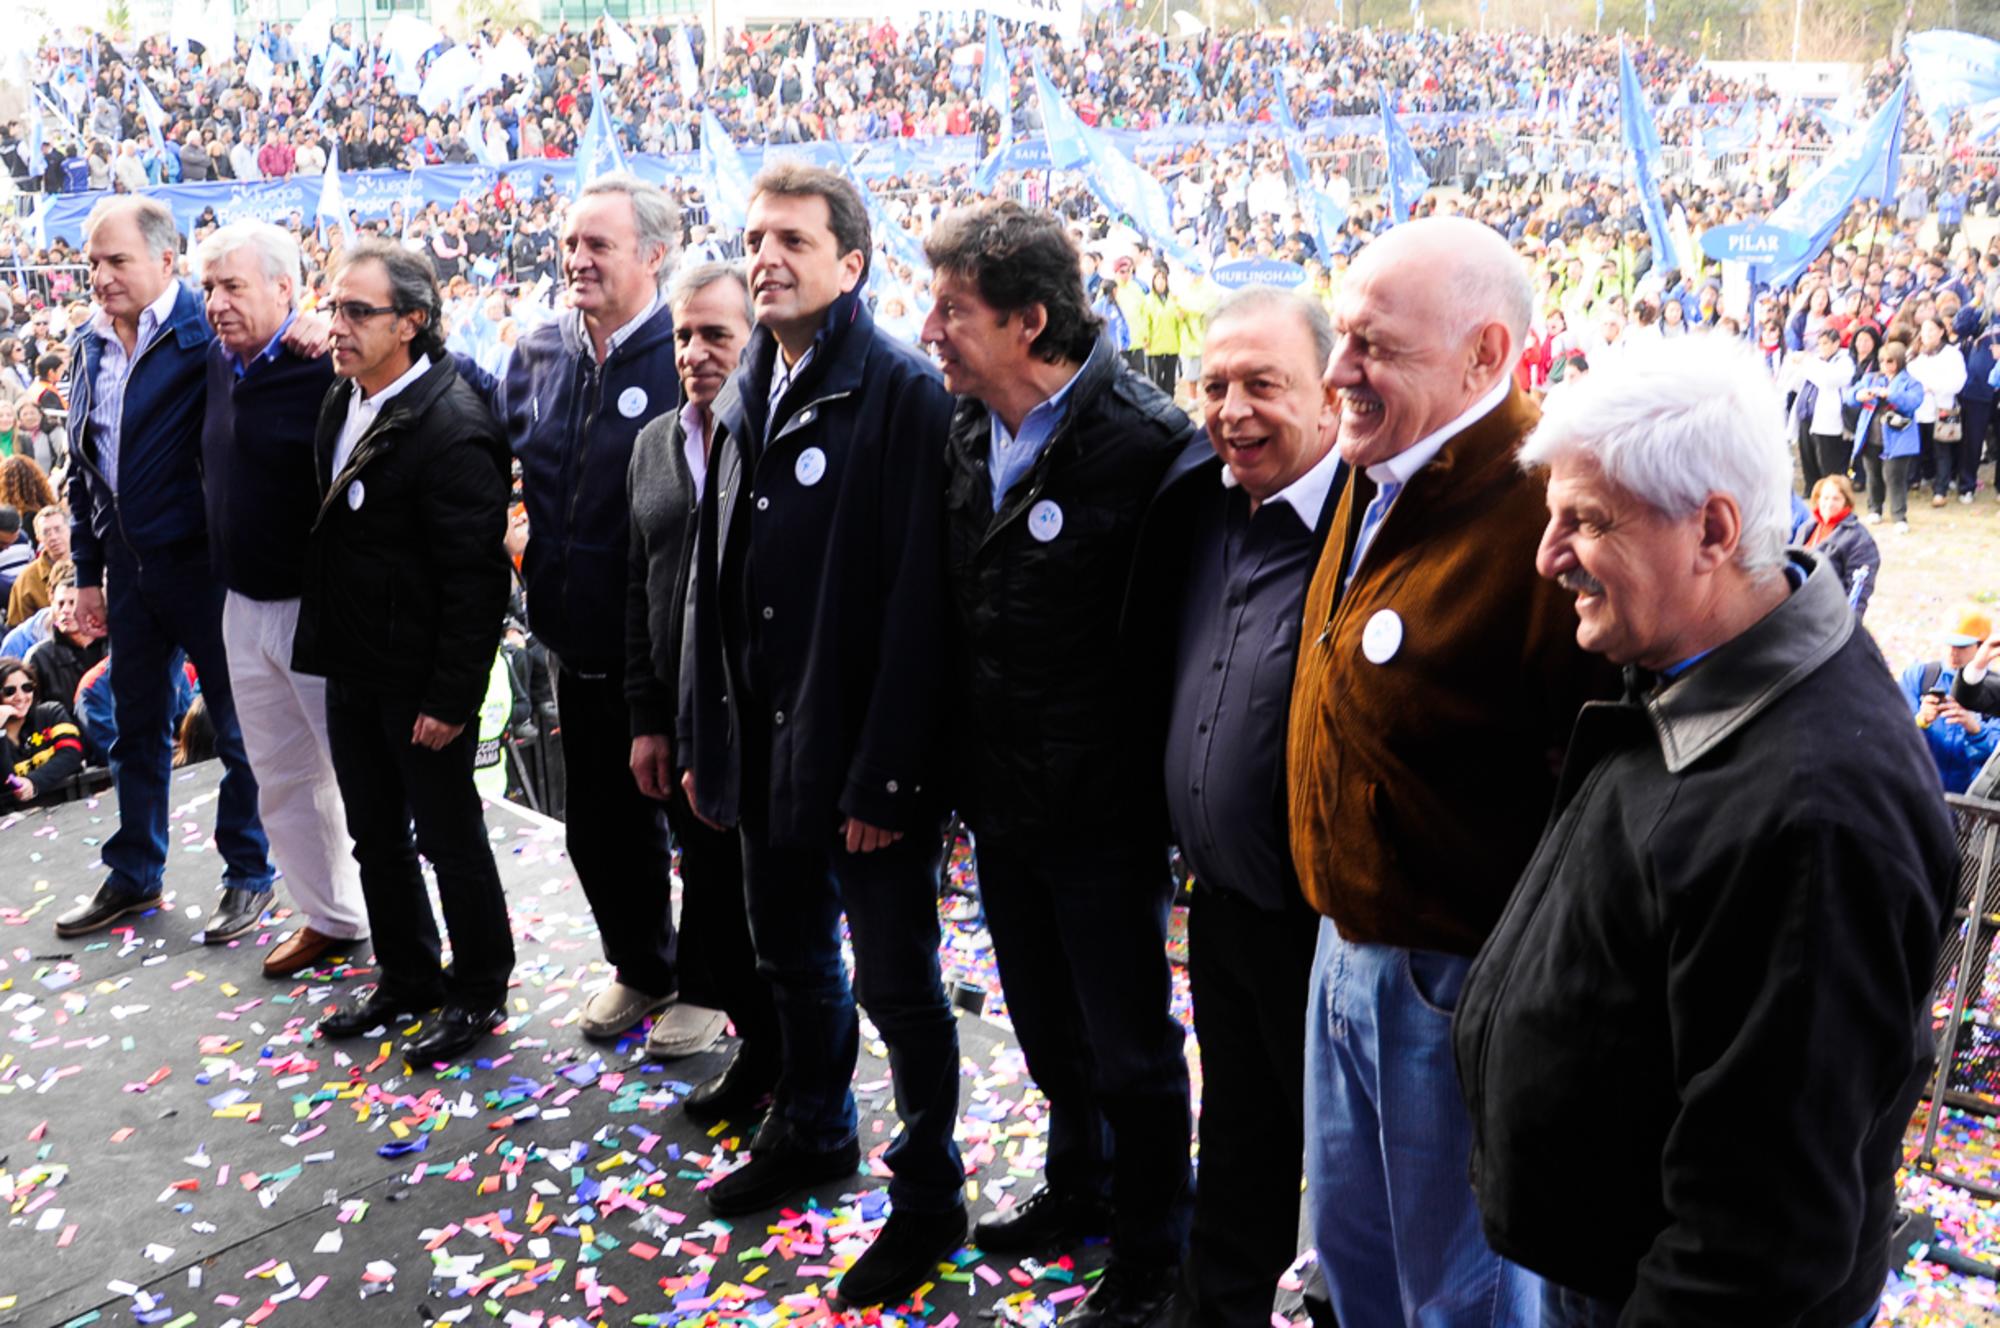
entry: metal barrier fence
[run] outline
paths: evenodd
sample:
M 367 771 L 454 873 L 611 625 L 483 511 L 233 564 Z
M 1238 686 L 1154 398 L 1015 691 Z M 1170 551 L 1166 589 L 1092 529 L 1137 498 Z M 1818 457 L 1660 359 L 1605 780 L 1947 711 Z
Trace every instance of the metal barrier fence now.
M 25 291 L 31 305 L 60 305 L 74 299 L 89 299 L 88 267 L 84 264 L 34 265 L 12 264 L 0 267 L 0 281 L 5 281 L 10 288 L 18 286 Z
M 1952 794 L 1947 798 L 1955 814 L 1961 858 L 1961 872 L 1951 928 L 1939 955 L 1932 986 L 1933 1025 L 1937 1036 L 1937 1066 L 1932 1080 L 1926 1126 L 1916 1163 L 1945 1182 L 1989 1198 L 2000 1198 L 2000 1191 L 1955 1171 L 1939 1159 L 1938 1140 L 1946 1105 L 1988 1116 L 2000 1115 L 2000 963 L 1995 952 L 2000 943 L 2000 882 L 1994 878 L 2000 865 L 2000 803 Z

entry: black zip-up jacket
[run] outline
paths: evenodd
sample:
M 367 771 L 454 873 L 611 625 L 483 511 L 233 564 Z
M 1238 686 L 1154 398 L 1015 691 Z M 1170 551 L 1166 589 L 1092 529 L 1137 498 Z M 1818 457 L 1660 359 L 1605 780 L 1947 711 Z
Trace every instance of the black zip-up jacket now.
M 694 479 L 684 452 L 685 436 L 679 408 L 651 422 L 637 437 L 629 468 L 630 537 L 625 616 L 626 659 L 624 681 L 632 736 L 653 735 L 672 737 L 679 704 L 679 672 L 688 584 L 699 511 Z
M 1163 476 L 1195 433 L 1191 423 L 1153 383 L 1128 369 L 1108 342 L 1100 341 L 1068 390 L 1060 423 L 1030 470 L 1011 487 L 995 513 L 990 468 L 991 412 L 976 398 L 957 401 L 946 459 L 947 574 L 953 610 L 953 791 L 967 823 L 984 836 L 1075 841 L 1117 832 L 1165 835 L 1161 747 L 1172 658 L 1161 622 L 1131 604 L 1141 535 Z
M 508 595 L 510 567 L 504 544 L 509 481 L 506 449 L 497 424 L 446 356 L 390 401 L 360 438 L 342 472 L 327 480 L 355 385 L 339 380 L 325 397 L 315 442 L 316 474 L 322 477 L 322 499 L 308 540 L 301 610 L 294 643 L 293 667 L 387 696 L 417 699 L 419 712 L 453 725 L 471 722 L 486 693 Z
M 680 403 L 671 311 L 663 299 L 653 314 L 598 365 L 572 315 L 541 325 L 521 338 L 500 381 L 459 357 L 459 371 L 487 400 L 520 464 L 530 535 L 522 566 L 531 631 L 568 667 L 584 673 L 613 673 L 623 667 L 628 540 L 627 471 L 639 430 Z
M 766 439 L 766 400 L 778 344 L 768 329 L 757 328 L 736 373 L 715 403 L 709 475 L 702 502 L 676 739 L 680 766 L 695 769 L 698 811 L 719 824 L 736 824 L 749 807 L 769 843 L 827 844 L 844 816 L 903 833 L 934 829 L 941 809 L 938 766 L 944 711 L 943 459 L 952 403 L 934 367 L 914 349 L 879 332 L 856 293 L 830 306 L 808 363 L 779 402 Z M 762 785 L 745 793 L 746 774 Z
M 1553 1282 L 1623 1305 L 1620 1328 L 1846 1328 L 1875 1306 L 1885 1281 L 1903 1133 L 1933 1060 L 1929 986 L 1959 876 L 1955 837 L 1928 754 L 1881 654 L 1856 624 L 1831 565 L 1795 549 L 1810 576 L 1782 605 L 1659 692 L 1585 706 L 1578 720 L 1551 820 L 1520 884 L 1465 981 L 1453 1027 L 1457 1064 L 1473 1127 L 1472 1178 L 1492 1248 Z

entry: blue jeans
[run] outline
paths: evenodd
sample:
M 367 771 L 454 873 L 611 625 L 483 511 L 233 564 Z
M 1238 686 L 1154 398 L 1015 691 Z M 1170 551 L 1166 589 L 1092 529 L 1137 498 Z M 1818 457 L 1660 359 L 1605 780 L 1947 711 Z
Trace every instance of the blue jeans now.
M 1623 1309 L 1621 1304 L 1597 1299 L 1552 1283 L 1544 1283 L 1541 1316 L 1541 1328 L 1615 1328 Z M 1852 1328 L 1870 1328 L 1878 1316 L 1874 1310 L 1855 1324 Z
M 895 1207 L 914 1212 L 943 1212 L 962 1206 L 963 1164 L 953 1136 L 958 1117 L 959 1059 L 956 1024 L 939 975 L 937 893 L 943 846 L 939 834 L 915 832 L 874 853 L 848 854 L 830 832 L 824 849 L 770 844 L 747 827 L 743 835 L 744 885 L 758 970 L 773 986 L 782 1038 L 781 1077 L 767 1131 L 780 1128 L 801 1147 L 817 1152 L 840 1148 L 858 1137 L 858 1114 L 852 1086 L 859 1050 L 858 1000 L 886 1041 L 901 1128 L 884 1155 L 894 1174 L 888 1191 Z M 850 990 L 841 948 L 840 919 L 846 913 L 854 952 L 854 983 Z
M 1457 1084 L 1450 1031 L 1452 1013 L 1470 961 L 1461 957 L 1344 941 L 1330 920 L 1322 919 L 1312 973 L 1307 1025 L 1305 1106 L 1308 1203 L 1319 1260 L 1341 1328 L 1462 1328 L 1536 1325 L 1541 1307 L 1540 1279 L 1494 1254 L 1487 1246 L 1469 1179 L 1470 1123 Z
M 115 665 L 110 674 L 117 733 L 108 752 L 119 803 L 119 825 L 101 853 L 113 888 L 140 896 L 161 890 L 168 848 L 174 683 L 178 649 L 194 664 L 225 770 L 216 808 L 215 837 L 225 864 L 223 885 L 268 892 L 275 878 L 257 808 L 257 790 L 236 719 L 221 625 L 225 589 L 211 572 L 206 551 L 147 554 L 142 563 L 113 542 L 106 545 L 106 617 Z

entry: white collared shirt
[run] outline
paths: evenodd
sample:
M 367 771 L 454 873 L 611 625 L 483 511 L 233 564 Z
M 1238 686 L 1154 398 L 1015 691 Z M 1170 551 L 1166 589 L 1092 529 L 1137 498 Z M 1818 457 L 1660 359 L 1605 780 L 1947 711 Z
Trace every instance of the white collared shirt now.
M 652 299 L 638 315 L 616 330 L 607 338 L 604 359 L 608 360 L 623 343 L 631 338 L 659 310 L 663 296 L 657 290 Z M 565 317 L 564 334 L 572 349 L 596 362 L 595 345 L 581 311 L 571 311 Z
M 680 418 L 684 433 L 683 451 L 691 478 L 696 501 L 700 502 L 705 494 L 707 458 L 706 443 L 706 429 L 700 412 L 691 402 L 681 409 Z
M 140 313 L 132 352 L 128 354 L 109 313 L 100 308 L 93 313 L 89 329 L 100 338 L 102 345 L 88 418 L 95 437 L 100 469 L 114 493 L 118 487 L 118 470 L 125 392 L 134 364 L 170 319 L 181 288 L 177 281 L 170 281 L 165 291 Z
M 816 343 L 806 350 L 795 364 L 786 366 L 781 346 L 775 356 L 767 402 L 767 437 L 775 431 L 777 422 L 775 418 L 778 403 L 793 382 L 804 372 L 816 349 Z
M 1462 413 L 1395 456 L 1365 468 L 1378 491 L 1392 484 L 1400 489 L 1433 460 L 1450 440 L 1489 414 L 1505 400 L 1513 385 L 1512 374 L 1503 374 L 1499 382 Z M 1349 565 L 1351 578 L 1387 516 L 1387 511 L 1358 541 Z
M 376 421 L 386 403 L 419 379 L 432 367 L 429 355 L 421 355 L 404 374 L 370 398 L 365 399 L 358 383 L 350 396 L 346 419 L 333 456 L 330 480 L 338 478 L 350 460 L 359 440 Z
M 1316 529 L 1340 460 L 1337 449 L 1330 446 L 1325 455 L 1307 471 L 1284 488 L 1263 501 L 1259 507 L 1282 503 L 1290 506 L 1308 531 Z M 1221 472 L 1221 482 L 1225 488 L 1239 487 L 1235 476 L 1225 464 Z

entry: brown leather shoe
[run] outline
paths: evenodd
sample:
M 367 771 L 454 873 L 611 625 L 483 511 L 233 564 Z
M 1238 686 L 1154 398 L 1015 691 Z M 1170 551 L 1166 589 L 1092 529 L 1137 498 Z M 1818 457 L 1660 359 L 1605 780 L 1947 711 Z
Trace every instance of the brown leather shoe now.
M 262 963 L 265 976 L 272 978 L 286 978 L 301 969 L 313 966 L 329 955 L 345 954 L 365 942 L 324 935 L 307 926 L 303 926 L 270 951 Z

